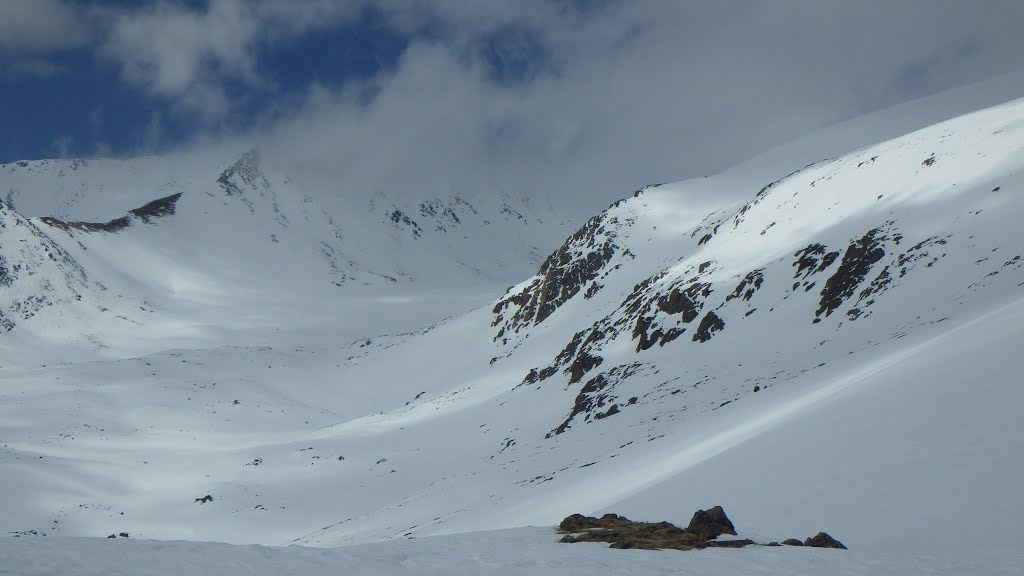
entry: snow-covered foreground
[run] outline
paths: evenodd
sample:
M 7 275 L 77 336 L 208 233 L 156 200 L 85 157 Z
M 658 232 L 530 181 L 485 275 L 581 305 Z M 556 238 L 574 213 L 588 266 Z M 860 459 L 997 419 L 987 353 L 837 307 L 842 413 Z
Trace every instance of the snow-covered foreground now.
M 1024 331 L 1024 99 L 973 113 L 851 151 L 841 145 L 891 131 L 893 113 L 875 114 L 713 177 L 645 188 L 586 222 L 528 278 L 501 292 L 504 270 L 536 265 L 534 229 L 562 226 L 503 200 L 394 201 L 378 196 L 348 212 L 267 169 L 251 153 L 214 171 L 164 174 L 158 158 L 135 164 L 25 164 L 6 169 L 12 191 L 0 212 L 0 400 L 0 530 L 16 537 L 0 541 L 0 574 L 91 573 L 477 573 L 1021 573 L 1024 563 L 1017 540 L 1024 531 L 1024 446 L 1019 408 L 1024 402 L 1018 358 Z M 618 513 L 636 520 L 685 523 L 696 509 L 722 504 L 743 535 L 763 543 L 828 531 L 852 550 L 767 549 L 644 552 L 557 543 L 552 527 L 568 514 Z M 143 205 L 144 197 L 182 192 L 100 225 L 99 214 Z M 18 205 L 53 210 L 60 220 L 27 218 Z M 87 200 L 106 189 L 120 190 L 99 209 Z M 46 186 L 81 169 L 81 185 Z M 332 546 L 334 550 L 210 544 Z M 135 174 L 147 186 L 125 187 Z
M 0 574 L 31 576 L 74 574 L 78 576 L 163 576 L 182 574 L 324 576 L 332 573 L 383 576 L 414 574 L 454 576 L 501 575 L 655 575 L 686 574 L 716 576 L 785 574 L 795 576 L 827 574 L 903 576 L 909 574 L 956 575 L 968 574 L 1016 575 L 1024 561 L 1022 552 L 1010 549 L 999 556 L 966 555 L 959 557 L 936 555 L 932 551 L 900 550 L 873 552 L 818 549 L 754 547 L 736 550 L 711 549 L 695 552 L 627 550 L 612 550 L 596 544 L 558 545 L 548 529 L 521 528 L 323 549 L 296 546 L 284 547 L 243 546 L 204 542 L 112 540 L 72 538 L 35 539 L 30 541 L 0 540 Z

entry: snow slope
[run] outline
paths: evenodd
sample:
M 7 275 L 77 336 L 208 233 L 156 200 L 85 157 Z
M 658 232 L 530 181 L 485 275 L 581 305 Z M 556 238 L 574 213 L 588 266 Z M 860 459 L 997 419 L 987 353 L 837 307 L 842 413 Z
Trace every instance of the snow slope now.
M 530 275 L 484 306 L 467 312 L 502 276 L 505 257 L 526 266 L 534 219 L 509 216 L 497 236 L 482 236 L 483 220 L 460 241 L 442 224 L 447 208 L 376 207 L 349 216 L 334 251 L 359 255 L 334 265 L 317 247 L 330 236 L 336 205 L 315 211 L 252 154 L 182 187 L 173 209 L 131 211 L 142 198 L 95 213 L 76 212 L 65 190 L 37 204 L 61 220 L 26 218 L 29 193 L 12 194 L 1 214 L 5 280 L 0 297 L 11 330 L 2 337 L 0 424 L 1 530 L 21 537 L 2 542 L 0 556 L 27 573 L 45 573 L 47 557 L 68 571 L 75 556 L 52 557 L 54 547 L 96 559 L 87 569 L 108 571 L 120 553 L 152 558 L 189 549 L 199 570 L 243 570 L 257 562 L 316 573 L 326 562 L 377 573 L 442 570 L 457 558 L 477 563 L 466 571 L 607 570 L 716 572 L 1019 572 L 1024 462 L 1017 408 L 1024 399 L 1016 364 L 1024 317 L 1024 99 L 994 106 L 832 157 L 805 157 L 893 127 L 884 113 L 839 128 L 830 147 L 822 134 L 773 155 L 801 161 L 769 168 L 772 153 L 717 176 L 644 188 L 588 221 Z M 567 514 L 616 512 L 636 519 L 685 523 L 695 509 L 722 504 L 745 536 L 772 541 L 827 530 L 850 547 L 850 552 L 756 549 L 685 554 L 628 552 L 555 544 L 549 530 L 482 531 L 554 525 Z M 360 546 L 329 551 L 62 539 L 121 532 L 140 538 L 277 545 Z M 51 176 L 57 164 L 4 167 L 18 191 Z M 73 222 L 110 223 L 126 212 L 128 225 L 111 231 Z M 128 173 L 101 167 L 83 180 L 95 192 L 107 172 Z M 139 174 L 164 180 L 157 167 Z
M 407 193 L 393 200 L 384 194 L 338 193 L 327 186 L 302 188 L 253 150 L 242 153 L 216 150 L 210 156 L 232 159 L 218 164 L 204 151 L 181 155 L 120 160 L 41 160 L 0 166 L 0 187 L 6 191 L 0 218 L 0 262 L 7 271 L 0 294 L 0 327 L 17 330 L 16 343 L 33 342 L 47 352 L 30 357 L 34 364 L 53 359 L 56 345 L 67 358 L 91 358 L 96 352 L 117 358 L 182 346 L 264 343 L 277 330 L 326 331 L 328 337 L 356 338 L 378 330 L 412 330 L 487 301 L 496 290 L 531 270 L 542 257 L 537 244 L 560 236 L 562 226 L 553 214 L 533 215 L 528 207 L 507 198 L 422 197 Z M 357 329 L 339 331 L 337 318 L 361 316 Z
M 971 558 L 951 562 L 923 551 L 900 554 L 816 549 L 766 548 L 731 550 L 710 549 L 695 553 L 672 551 L 612 550 L 595 545 L 566 546 L 555 543 L 548 529 L 524 528 L 334 548 L 236 546 L 215 543 L 55 538 L 11 542 L 0 540 L 0 563 L 8 573 L 29 576 L 60 573 L 82 576 L 162 576 L 168 574 L 214 574 L 229 576 L 256 574 L 306 576 L 344 573 L 386 576 L 409 574 L 454 576 L 487 574 L 510 575 L 563 574 L 568 576 L 602 574 L 685 574 L 717 576 L 773 574 L 810 575 L 836 573 L 852 575 L 961 574 L 1013 575 L 1018 573 L 991 558 Z M 1011 552 L 1001 559 L 1021 562 L 1020 552 Z

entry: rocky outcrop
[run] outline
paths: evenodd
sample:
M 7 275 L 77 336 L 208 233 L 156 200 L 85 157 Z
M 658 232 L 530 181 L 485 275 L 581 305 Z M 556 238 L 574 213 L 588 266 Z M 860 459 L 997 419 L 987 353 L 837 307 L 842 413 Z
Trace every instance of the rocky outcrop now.
M 111 233 L 116 233 L 130 226 L 131 222 L 128 216 L 123 216 L 103 223 L 85 222 L 73 221 L 67 222 L 51 217 L 40 217 L 39 220 L 46 225 L 68 232 L 75 230 L 88 233 L 102 232 Z
M 814 313 L 817 320 L 823 313 L 827 317 L 845 301 L 851 297 L 864 280 L 873 265 L 884 257 L 886 253 L 883 242 L 890 239 L 880 227 L 868 231 L 865 235 L 848 246 L 838 269 L 826 282 L 820 294 L 819 309 Z M 899 240 L 898 235 L 892 239 L 898 244 Z
M 540 324 L 560 307 L 594 281 L 586 293 L 591 298 L 600 288 L 596 281 L 614 256 L 622 251 L 616 242 L 618 228 L 622 224 L 617 216 L 612 215 L 612 211 L 623 202 L 618 202 L 600 215 L 592 218 L 578 230 L 557 250 L 546 258 L 533 280 L 521 290 L 507 293 L 493 308 L 494 319 L 491 326 L 500 328 L 494 340 L 507 340 L 508 334 L 520 332 L 524 327 Z M 626 250 L 622 255 L 630 255 Z
M 140 207 L 130 211 L 129 214 L 141 220 L 146 223 L 151 223 L 152 219 L 167 217 L 175 214 L 177 202 L 183 194 L 177 193 L 150 202 Z
M 656 550 L 665 549 L 688 550 L 711 548 L 740 548 L 753 545 L 780 546 L 778 542 L 759 544 L 749 539 L 735 539 L 717 540 L 722 535 L 737 535 L 735 528 L 721 506 L 716 506 L 706 510 L 697 510 L 686 529 L 681 528 L 668 522 L 637 522 L 613 513 L 606 514 L 598 518 L 574 514 L 563 519 L 556 530 L 563 535 L 559 543 L 601 542 L 609 544 L 611 549 L 643 549 Z M 790 539 L 783 541 L 784 545 L 843 549 L 847 548 L 824 532 L 820 532 L 802 543 L 798 540 Z
M 138 208 L 131 210 L 127 215 L 102 223 L 74 221 L 67 222 L 51 217 L 42 217 L 38 220 L 46 225 L 66 232 L 77 231 L 88 233 L 104 232 L 109 233 L 115 233 L 130 227 L 134 218 L 150 225 L 154 220 L 175 214 L 176 204 L 182 193 L 178 193 L 152 201 Z
M 639 371 L 643 367 L 638 362 L 630 365 L 617 366 L 588 380 L 582 388 L 576 398 L 572 409 L 564 421 L 547 435 L 547 439 L 561 434 L 568 430 L 577 419 L 587 422 L 594 420 L 600 420 L 618 414 L 621 410 L 618 399 L 609 389 L 619 382 L 630 377 Z M 636 399 L 632 399 L 624 404 L 629 405 L 635 403 Z
M 216 181 L 228 196 L 244 196 L 245 188 L 268 188 L 269 184 L 260 170 L 260 158 L 258 152 L 254 149 L 245 153 L 235 162 L 221 173 Z
M 707 510 L 698 510 L 693 516 L 687 528 L 688 531 L 700 535 L 706 540 L 714 539 L 723 534 L 737 535 L 735 528 L 731 521 L 727 516 L 721 506 L 716 506 Z
M 832 537 L 828 534 L 824 532 L 818 532 L 815 536 L 807 538 L 803 543 L 803 546 L 807 547 L 826 548 L 841 549 L 846 550 L 846 546 Z
M 692 339 L 695 342 L 699 342 L 703 343 L 708 341 L 712 338 L 713 334 L 724 329 L 725 325 L 724 321 L 713 311 L 709 311 L 702 320 L 697 329 Z
M 600 518 L 587 517 L 577 514 L 564 519 L 559 528 L 559 532 L 567 534 L 559 541 L 562 543 L 601 542 L 610 544 L 610 548 L 623 549 L 666 549 L 689 550 L 709 547 L 706 540 L 699 535 L 685 530 L 667 522 L 649 523 L 632 521 L 616 514 L 606 514 Z

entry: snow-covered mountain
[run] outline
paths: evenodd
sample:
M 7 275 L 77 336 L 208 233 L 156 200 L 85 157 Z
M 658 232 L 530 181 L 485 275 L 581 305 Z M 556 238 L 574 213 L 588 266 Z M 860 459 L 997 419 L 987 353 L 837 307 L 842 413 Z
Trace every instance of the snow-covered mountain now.
M 0 167 L 3 190 L 2 251 L 5 290 L 0 297 L 0 327 L 20 332 L 14 339 L 61 340 L 87 357 L 99 347 L 115 355 L 150 352 L 170 347 L 227 341 L 250 344 L 253 332 L 302 327 L 352 315 L 353 302 L 375 300 L 385 294 L 396 301 L 408 300 L 410 295 L 437 294 L 439 308 L 453 314 L 484 302 L 490 293 L 534 268 L 544 255 L 538 247 L 562 235 L 565 223 L 553 213 L 534 211 L 521 200 L 487 196 L 470 198 L 351 193 L 341 197 L 330 188 L 303 188 L 264 163 L 254 149 L 218 164 L 200 153 L 124 160 L 64 160 L 22 161 Z M 404 311 L 411 319 L 397 325 L 409 330 L 444 316 Z M 483 289 L 485 293 L 465 301 L 466 293 Z M 324 306 L 312 313 L 312 300 Z M 360 327 L 350 338 L 366 335 Z
M 586 222 L 545 258 L 536 251 L 551 234 L 563 236 L 559 216 L 501 199 L 394 200 L 368 193 L 346 206 L 328 193 L 292 186 L 250 151 L 223 165 L 204 159 L 32 162 L 0 167 L 6 197 L 0 223 L 3 383 L 0 389 L 0 475 L 4 480 L 2 530 L 17 535 L 98 536 L 328 546 L 554 524 L 569 513 L 612 513 L 684 524 L 694 510 L 721 503 L 750 535 L 804 535 L 826 527 L 850 547 L 862 569 L 894 549 L 928 553 L 927 565 L 1013 571 L 1024 502 L 1015 492 L 1024 478 L 1018 409 L 1024 397 L 1015 361 L 1024 337 L 1024 100 L 1016 100 L 885 140 L 899 111 L 867 117 L 707 178 L 642 188 Z M 481 305 L 481 295 L 509 277 L 526 278 Z M 755 563 L 780 551 L 743 551 Z

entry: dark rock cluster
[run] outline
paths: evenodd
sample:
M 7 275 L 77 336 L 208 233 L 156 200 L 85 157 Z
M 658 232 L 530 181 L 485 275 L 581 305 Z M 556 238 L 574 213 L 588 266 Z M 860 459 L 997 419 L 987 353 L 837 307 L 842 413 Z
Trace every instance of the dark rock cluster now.
M 492 326 L 500 328 L 494 340 L 504 339 L 511 332 L 518 332 L 524 327 L 541 323 L 556 310 L 582 290 L 587 284 L 597 280 L 602 271 L 619 249 L 615 241 L 619 220 L 606 212 L 592 218 L 542 263 L 536 279 L 521 291 L 508 294 L 496 304 L 492 312 L 495 316 Z M 595 283 L 588 292 L 591 297 L 601 288 Z
M 706 510 L 697 510 L 685 530 L 668 522 L 649 523 L 633 521 L 616 514 L 606 514 L 598 518 L 574 514 L 565 518 L 558 527 L 558 532 L 565 534 L 560 543 L 597 542 L 608 543 L 610 548 L 623 549 L 667 549 L 688 550 L 710 548 L 738 548 L 752 545 L 781 546 L 778 542 L 760 544 L 748 539 L 736 539 L 718 540 L 721 535 L 737 535 L 735 527 L 720 505 Z M 820 532 L 802 542 L 796 539 L 787 539 L 781 544 L 792 546 L 845 549 L 844 545 L 826 533 Z
M 630 365 L 617 366 L 588 380 L 575 399 L 573 408 L 564 421 L 547 435 L 548 438 L 561 434 L 568 430 L 575 419 L 580 418 L 587 422 L 593 419 L 599 420 L 620 413 L 620 407 L 614 395 L 609 393 L 606 389 L 632 376 L 643 366 L 638 363 Z
M 819 318 L 823 313 L 827 317 L 846 300 L 853 295 L 855 291 L 861 284 L 873 265 L 885 256 L 884 241 L 889 239 L 879 227 L 869 231 L 862 237 L 849 245 L 836 272 L 827 280 L 822 291 L 818 309 L 814 315 Z
M 233 164 L 224 170 L 216 181 L 222 188 L 227 196 L 244 196 L 244 188 L 260 186 L 266 188 L 269 184 L 260 170 L 260 158 L 257 150 L 250 150 L 244 154 Z
M 177 201 L 181 198 L 181 193 L 177 193 L 172 195 L 152 201 L 138 208 L 131 210 L 129 213 L 147 223 L 151 223 L 151 219 L 169 216 L 175 214 Z
M 43 217 L 39 219 L 42 223 L 66 232 L 73 230 L 89 233 L 103 232 L 108 233 L 115 233 L 131 226 L 131 216 L 139 219 L 146 223 L 152 223 L 153 219 L 169 216 L 175 214 L 176 204 L 182 193 L 178 193 L 173 195 L 158 199 L 130 211 L 127 215 L 103 223 L 72 221 L 68 222 L 52 217 Z

